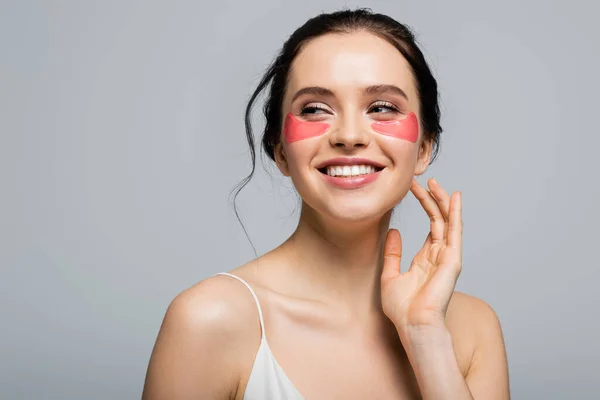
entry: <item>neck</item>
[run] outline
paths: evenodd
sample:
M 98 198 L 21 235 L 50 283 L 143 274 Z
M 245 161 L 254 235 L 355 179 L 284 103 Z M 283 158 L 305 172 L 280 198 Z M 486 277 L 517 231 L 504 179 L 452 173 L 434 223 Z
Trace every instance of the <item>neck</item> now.
M 383 259 L 383 246 L 390 222 L 391 210 L 383 216 L 373 220 L 356 222 L 325 221 L 303 203 L 302 213 L 297 229 L 283 245 L 281 249 L 287 252 L 295 275 L 301 280 L 298 285 L 305 283 L 303 291 L 306 295 L 340 307 L 360 318 L 369 316 L 374 313 L 381 314 L 380 281 Z

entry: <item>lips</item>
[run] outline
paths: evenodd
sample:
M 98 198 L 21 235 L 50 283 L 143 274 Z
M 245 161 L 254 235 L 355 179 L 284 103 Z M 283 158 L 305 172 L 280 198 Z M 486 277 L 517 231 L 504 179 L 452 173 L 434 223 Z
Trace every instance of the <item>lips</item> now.
M 362 187 L 377 180 L 382 172 L 381 170 L 377 172 L 356 176 L 346 177 L 330 176 L 326 174 L 320 174 L 327 183 L 340 189 L 357 189 Z
M 336 187 L 343 189 L 356 189 L 375 181 L 379 177 L 381 172 L 386 166 L 376 161 L 363 158 L 351 157 L 339 157 L 327 160 L 318 164 L 317 167 L 321 173 L 326 182 Z M 358 175 L 354 173 L 359 165 L 361 169 Z M 363 173 L 362 169 L 366 169 L 367 173 Z
M 370 159 L 354 157 L 338 157 L 330 159 L 321 162 L 315 167 L 320 170 L 325 169 L 329 166 L 335 165 L 336 166 L 368 165 L 373 166 L 377 170 L 385 169 L 385 165 Z

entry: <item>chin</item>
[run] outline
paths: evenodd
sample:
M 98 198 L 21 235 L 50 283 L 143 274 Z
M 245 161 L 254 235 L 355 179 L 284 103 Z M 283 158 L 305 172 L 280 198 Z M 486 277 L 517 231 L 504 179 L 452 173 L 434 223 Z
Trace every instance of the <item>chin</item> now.
M 351 224 L 362 224 L 370 222 L 376 223 L 384 217 L 393 207 L 393 205 L 374 204 L 373 201 L 352 201 L 352 199 L 344 199 L 342 200 L 318 205 L 318 211 L 314 211 L 321 215 L 321 219 L 330 223 Z
M 376 223 L 386 216 L 403 198 L 402 191 L 390 192 L 389 187 L 401 187 L 401 183 L 396 180 L 391 180 L 384 174 L 377 181 L 363 187 L 351 190 L 330 187 L 329 185 L 325 186 L 318 180 L 295 182 L 296 189 L 303 200 L 304 213 L 312 214 L 315 220 L 334 225 L 355 223 L 361 225 L 369 222 Z

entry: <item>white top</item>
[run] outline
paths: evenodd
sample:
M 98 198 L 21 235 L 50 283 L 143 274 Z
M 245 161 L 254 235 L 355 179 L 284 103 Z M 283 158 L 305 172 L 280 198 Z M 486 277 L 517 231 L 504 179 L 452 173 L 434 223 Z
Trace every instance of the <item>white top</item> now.
M 241 278 L 235 275 L 226 272 L 222 272 L 215 275 L 223 275 L 231 277 L 239 281 L 246 286 L 254 298 L 258 311 L 261 329 L 261 341 L 253 365 L 243 398 L 245 400 L 304 400 L 304 398 L 295 387 L 286 375 L 275 359 L 267 342 L 262 311 L 258 298 L 249 284 Z

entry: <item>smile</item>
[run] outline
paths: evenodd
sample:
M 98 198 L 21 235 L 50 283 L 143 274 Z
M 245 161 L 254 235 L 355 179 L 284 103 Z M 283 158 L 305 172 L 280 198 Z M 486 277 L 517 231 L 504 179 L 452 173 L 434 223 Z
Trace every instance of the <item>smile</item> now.
M 319 163 L 316 167 L 326 182 L 331 185 L 343 189 L 354 189 L 362 187 L 376 180 L 385 168 L 385 165 L 374 160 L 365 158 L 351 157 L 337 157 Z
M 373 174 L 380 171 L 383 168 L 379 168 L 372 165 L 360 164 L 362 165 L 331 165 L 320 169 L 321 172 L 329 176 L 336 177 L 346 177 L 346 178 L 359 176 L 364 175 Z

